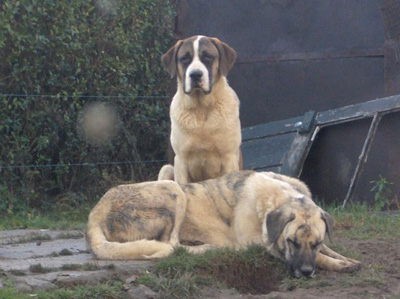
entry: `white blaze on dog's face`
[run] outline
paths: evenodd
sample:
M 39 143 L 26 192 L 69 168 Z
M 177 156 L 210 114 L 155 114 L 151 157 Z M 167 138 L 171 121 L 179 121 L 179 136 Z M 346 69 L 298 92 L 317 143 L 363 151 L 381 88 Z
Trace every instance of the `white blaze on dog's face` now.
M 210 94 L 213 86 L 221 76 L 226 76 L 228 72 L 233 65 L 236 58 L 236 52 L 226 44 L 215 38 L 211 38 L 203 36 L 194 36 L 187 39 L 179 41 L 166 53 L 162 56 L 162 62 L 172 77 L 177 74 L 178 79 L 182 85 L 184 93 L 189 94 L 196 92 L 200 92 L 204 94 Z
M 208 95 L 211 91 L 211 82 L 216 74 L 213 75 L 213 66 L 218 56 L 218 52 L 214 46 L 209 41 L 201 36 L 199 36 L 190 44 L 194 47 L 187 47 L 183 46 L 178 53 L 179 68 L 181 69 L 183 75 L 184 91 L 186 94 L 190 94 L 194 89 L 199 89 Z M 200 46 L 200 40 L 201 42 L 201 49 Z

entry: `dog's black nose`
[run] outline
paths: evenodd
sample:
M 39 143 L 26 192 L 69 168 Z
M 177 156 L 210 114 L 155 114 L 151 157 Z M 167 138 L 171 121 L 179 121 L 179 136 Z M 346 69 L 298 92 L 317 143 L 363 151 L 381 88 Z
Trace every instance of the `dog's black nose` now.
M 301 272 L 303 276 L 308 277 L 312 276 L 314 273 L 314 269 L 309 267 L 303 267 L 305 268 L 301 268 Z
M 202 78 L 203 74 L 203 71 L 199 70 L 194 70 L 192 71 L 191 71 L 189 75 L 191 79 L 198 81 Z

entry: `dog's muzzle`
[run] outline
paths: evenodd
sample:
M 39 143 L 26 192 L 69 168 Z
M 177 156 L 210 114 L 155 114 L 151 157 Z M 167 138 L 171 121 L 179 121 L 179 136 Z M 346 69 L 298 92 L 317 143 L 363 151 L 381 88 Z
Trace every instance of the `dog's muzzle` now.
M 211 87 L 207 75 L 204 70 L 198 69 L 200 68 L 197 68 L 190 70 L 186 78 L 188 84 L 185 84 L 185 93 L 189 94 L 193 91 L 196 90 L 201 91 L 205 94 L 209 94 L 211 91 Z
M 202 70 L 199 70 L 198 69 L 191 71 L 189 74 L 190 80 L 190 84 L 191 90 L 199 88 L 203 90 L 205 92 L 203 85 L 204 84 L 203 80 L 203 76 L 204 74 Z
M 298 278 L 303 277 L 310 277 L 310 278 L 315 276 L 315 268 L 310 266 L 302 266 L 299 268 L 293 269 L 292 267 L 291 271 L 294 277 Z

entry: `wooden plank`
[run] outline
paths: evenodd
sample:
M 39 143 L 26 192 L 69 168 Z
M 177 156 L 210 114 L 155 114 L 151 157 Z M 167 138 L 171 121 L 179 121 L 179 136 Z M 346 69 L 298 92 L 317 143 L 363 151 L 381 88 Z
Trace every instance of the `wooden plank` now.
M 284 134 L 267 138 L 259 139 L 248 141 L 242 144 L 243 164 L 243 169 L 256 169 L 268 167 L 272 167 L 281 166 L 285 155 L 289 150 L 291 146 L 296 135 L 296 133 L 287 133 L 289 134 Z
M 297 117 L 295 118 L 287 119 L 279 121 L 271 122 L 249 127 L 243 128 L 242 131 L 242 141 L 244 142 L 255 139 L 284 134 L 297 131 L 300 128 L 303 117 Z
M 308 134 L 297 134 L 292 143 L 290 148 L 285 156 L 282 164 L 281 173 L 294 177 L 299 177 L 302 171 L 302 169 L 312 143 L 311 139 L 313 135 L 313 132 L 309 132 Z
M 302 124 L 299 129 L 299 132 L 302 133 L 307 133 L 311 131 L 314 128 L 315 124 L 315 120 L 317 116 L 317 114 L 315 111 L 311 111 L 306 113 L 305 113 L 303 117 Z
M 281 166 L 269 166 L 267 167 L 259 167 L 251 169 L 254 170 L 261 172 L 268 172 L 268 171 L 277 173 L 281 173 Z
M 307 132 L 311 130 L 313 126 L 317 113 L 313 111 L 310 111 L 299 117 L 272 122 L 262 124 L 254 126 L 248 127 L 242 129 L 242 141 L 244 142 L 255 139 L 273 136 L 283 134 L 299 131 L 302 132 Z
M 392 112 L 400 110 L 400 95 L 397 95 L 388 97 L 365 102 L 358 104 L 351 105 L 340 108 L 319 112 L 317 116 L 315 121 L 316 125 L 323 126 L 329 125 L 333 123 L 340 123 L 360 119 L 367 117 L 373 117 L 377 112 L 382 113 L 390 111 Z

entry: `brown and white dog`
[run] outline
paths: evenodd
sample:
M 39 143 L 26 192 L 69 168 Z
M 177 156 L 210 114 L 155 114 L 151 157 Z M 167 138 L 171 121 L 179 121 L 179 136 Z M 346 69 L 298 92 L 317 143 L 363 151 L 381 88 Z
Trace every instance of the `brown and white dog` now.
M 162 62 L 172 77 L 177 76 L 177 91 L 173 98 L 170 109 L 171 127 L 171 144 L 175 154 L 174 167 L 167 165 L 162 168 L 159 174 L 159 180 L 166 179 L 173 179 L 181 184 L 202 181 L 207 179 L 219 177 L 225 174 L 241 169 L 241 156 L 240 152 L 241 134 L 239 115 L 239 100 L 233 89 L 228 85 L 226 77 L 236 58 L 236 52 L 230 47 L 216 38 L 201 36 L 195 36 L 179 41 L 162 56 Z

